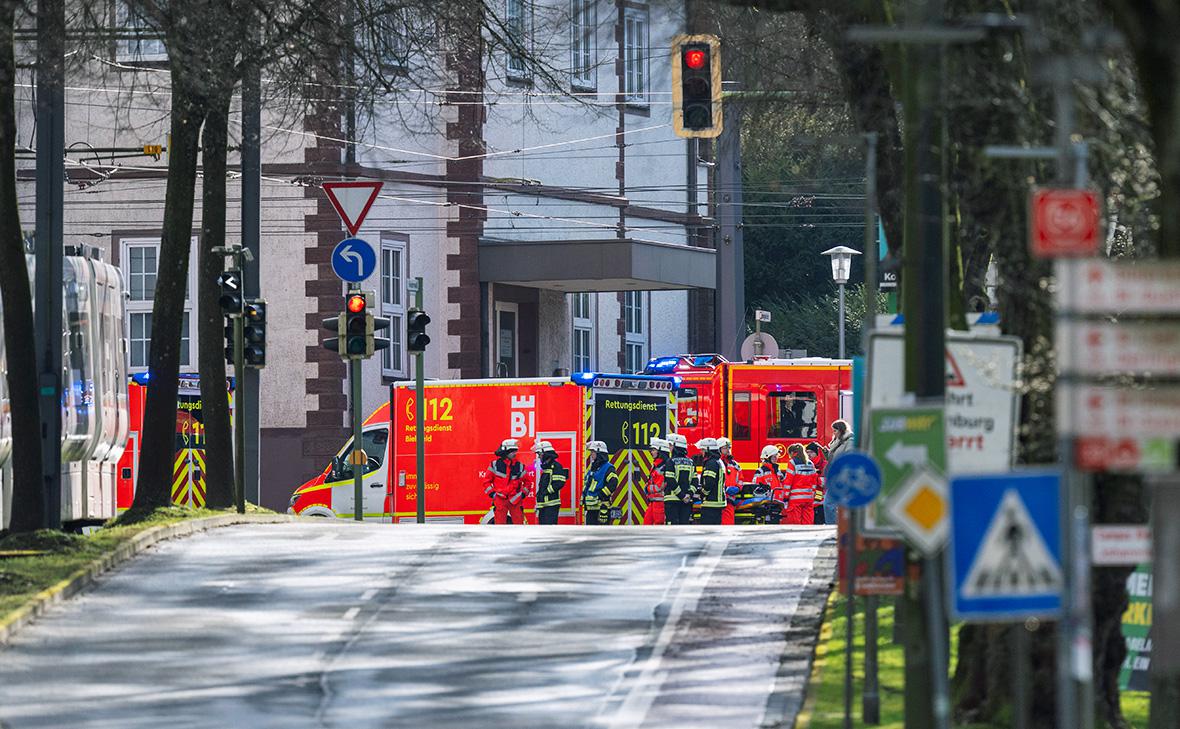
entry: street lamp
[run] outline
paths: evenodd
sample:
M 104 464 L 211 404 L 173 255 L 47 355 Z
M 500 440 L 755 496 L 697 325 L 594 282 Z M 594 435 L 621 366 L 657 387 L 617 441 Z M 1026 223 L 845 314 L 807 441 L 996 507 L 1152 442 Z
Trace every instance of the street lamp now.
M 839 359 L 845 359 L 845 285 L 850 277 L 852 255 L 860 255 L 860 252 L 845 246 L 837 246 L 821 253 L 830 257 L 832 268 L 833 280 L 838 284 L 839 292 Z

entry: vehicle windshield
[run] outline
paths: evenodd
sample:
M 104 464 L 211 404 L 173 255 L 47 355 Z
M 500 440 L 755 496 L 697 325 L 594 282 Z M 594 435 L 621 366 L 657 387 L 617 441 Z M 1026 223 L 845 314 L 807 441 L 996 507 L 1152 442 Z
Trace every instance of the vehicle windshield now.
M 363 473 L 370 473 L 380 468 L 386 454 L 386 448 L 388 441 L 388 431 L 385 427 L 366 430 L 362 433 L 362 447 L 368 459 L 368 463 Z M 353 441 L 350 437 L 339 457 L 340 466 L 332 470 L 332 480 L 341 480 L 353 477 L 353 472 L 348 460 L 353 450 Z

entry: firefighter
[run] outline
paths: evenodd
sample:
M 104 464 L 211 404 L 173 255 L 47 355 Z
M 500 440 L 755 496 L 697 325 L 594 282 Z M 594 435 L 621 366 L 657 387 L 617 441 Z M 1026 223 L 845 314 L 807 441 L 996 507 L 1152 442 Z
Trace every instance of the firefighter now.
M 725 470 L 724 484 L 725 484 L 726 503 L 721 516 L 721 524 L 731 525 L 735 523 L 735 511 L 736 501 L 741 489 L 742 476 L 740 464 L 732 454 L 732 442 L 726 437 L 717 438 L 720 454 L 720 458 Z
M 790 461 L 786 487 L 788 500 L 784 515 L 786 523 L 794 525 L 810 525 L 814 523 L 814 503 L 816 490 L 819 485 L 819 475 L 812 463 L 808 459 L 803 446 L 797 443 L 791 445 L 788 450 Z
M 786 506 L 787 498 L 783 485 L 785 475 L 778 465 L 777 460 L 779 453 L 778 447 L 774 445 L 767 445 L 762 450 L 760 456 L 761 462 L 753 477 L 753 482 L 757 485 L 765 487 L 773 499 L 781 502 Z M 780 512 L 780 523 L 782 517 Z M 782 511 L 785 514 L 785 507 Z
M 701 450 L 703 458 L 702 471 L 700 476 L 699 485 L 702 501 L 701 523 L 707 525 L 719 525 L 726 502 L 725 485 L 725 467 L 722 462 L 718 441 L 713 438 L 704 438 L 695 445 Z
M 664 480 L 664 508 L 666 523 L 674 525 L 686 525 L 691 523 L 692 509 L 692 479 L 694 471 L 694 464 L 687 454 L 687 439 L 682 435 L 673 433 L 667 439 L 671 447 L 671 458 L 665 463 Z
M 549 441 L 539 441 L 533 449 L 537 454 L 537 480 L 536 513 L 537 523 L 541 525 L 557 525 L 560 508 L 561 494 L 568 479 L 568 470 L 559 462 L 556 448 Z
M 805 448 L 808 457 L 819 476 L 818 484 L 815 491 L 814 512 L 814 523 L 818 525 L 825 524 L 824 502 L 825 496 L 825 479 L 824 474 L 826 467 L 826 461 L 824 457 L 822 446 L 816 442 L 811 442 Z
M 530 480 L 526 469 L 517 459 L 519 444 L 515 438 L 504 439 L 495 453 L 496 458 L 484 473 L 485 493 L 493 500 L 494 524 L 507 524 L 510 516 L 512 524 L 524 524 L 523 501 L 529 489 Z
M 655 455 L 653 465 L 649 475 L 645 492 L 647 503 L 643 525 L 665 525 L 664 495 L 665 491 L 665 467 L 671 456 L 671 446 L 667 440 L 660 438 L 653 438 L 651 442 L 651 449 Z
M 613 465 L 610 463 L 608 450 L 605 442 L 596 440 L 586 445 L 593 459 L 586 475 L 582 495 L 582 502 L 585 514 L 584 523 L 588 525 L 607 525 L 609 521 L 611 502 L 618 485 L 618 477 Z

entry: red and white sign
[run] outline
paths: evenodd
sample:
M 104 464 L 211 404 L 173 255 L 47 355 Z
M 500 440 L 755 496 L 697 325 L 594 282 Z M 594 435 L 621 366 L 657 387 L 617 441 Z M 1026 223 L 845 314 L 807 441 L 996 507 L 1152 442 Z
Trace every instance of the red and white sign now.
M 1145 525 L 1097 525 L 1092 528 L 1092 564 L 1099 566 L 1137 565 L 1152 562 L 1152 551 L 1151 547 L 1152 537 L 1151 529 Z
M 1132 313 L 1180 313 L 1180 262 L 1155 260 L 1125 261 L 1093 260 L 1061 260 L 1054 265 L 1057 288 L 1056 296 L 1059 312 L 1127 314 Z
M 1112 438 L 1126 438 L 1147 437 L 1161 439 L 1180 439 L 1180 386 L 1160 386 L 1138 389 L 1082 384 L 1078 385 L 1059 385 L 1057 394 L 1059 426 L 1072 435 Z
M 375 201 L 383 185 L 382 181 L 352 181 L 350 182 L 323 182 L 322 188 L 351 236 L 356 236 L 364 220 Z
M 1033 255 L 1042 258 L 1071 257 L 1086 257 L 1095 255 L 1102 237 L 1101 230 L 1100 197 L 1096 191 L 1081 189 L 1038 189 L 1033 191 L 1030 206 L 1030 245 Z
M 1146 436 L 1125 437 L 1085 436 L 1074 439 L 1074 461 L 1077 468 L 1082 471 L 1102 473 L 1167 473 L 1175 470 L 1177 462 L 1178 439 Z
M 1168 323 L 1129 321 L 1079 321 L 1059 320 L 1056 329 L 1056 350 L 1059 370 L 1063 373 L 1086 375 L 1119 374 L 1169 376 L 1180 376 L 1180 326 Z

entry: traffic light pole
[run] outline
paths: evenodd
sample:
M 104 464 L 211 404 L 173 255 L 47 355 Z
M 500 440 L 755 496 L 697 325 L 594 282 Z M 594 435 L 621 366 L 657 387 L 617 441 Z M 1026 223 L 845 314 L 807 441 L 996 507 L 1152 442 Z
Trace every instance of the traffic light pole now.
M 362 373 L 362 359 L 355 356 L 349 356 L 349 375 L 351 391 L 351 409 L 353 440 L 353 447 L 350 456 L 354 490 L 354 521 L 364 521 L 363 477 L 364 469 L 367 464 L 367 453 L 362 457 L 363 447 Z M 352 284 L 349 288 L 351 293 L 360 293 L 359 284 Z
M 238 514 L 245 514 L 245 416 L 243 405 L 246 399 L 246 389 L 244 385 L 245 362 L 244 353 L 245 342 L 244 329 L 244 316 L 239 313 L 233 317 L 234 335 L 234 364 L 235 386 L 234 400 L 235 404 L 233 421 L 234 427 L 235 504 Z
M 415 355 L 415 383 L 416 393 L 415 397 L 416 419 L 416 502 L 417 506 L 416 515 L 416 522 L 423 525 L 426 521 L 425 498 L 425 435 L 424 420 L 425 416 L 424 395 L 424 352 L 418 351 Z M 415 277 L 415 309 L 422 310 L 423 305 L 422 277 Z

